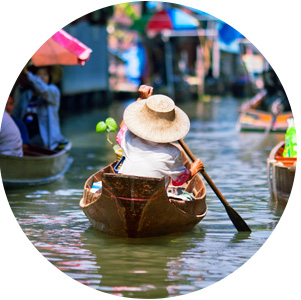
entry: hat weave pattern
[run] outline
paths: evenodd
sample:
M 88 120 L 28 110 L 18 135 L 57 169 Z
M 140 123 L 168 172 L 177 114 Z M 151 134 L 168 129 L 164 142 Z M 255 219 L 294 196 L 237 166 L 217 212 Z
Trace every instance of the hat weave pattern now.
M 184 137 L 188 133 L 190 126 L 190 122 L 188 116 L 181 109 L 177 107 L 172 99 L 164 95 L 154 95 L 145 100 L 136 101 L 127 107 L 124 113 L 124 122 L 132 133 L 143 139 L 154 142 L 161 143 L 167 143 L 176 141 Z

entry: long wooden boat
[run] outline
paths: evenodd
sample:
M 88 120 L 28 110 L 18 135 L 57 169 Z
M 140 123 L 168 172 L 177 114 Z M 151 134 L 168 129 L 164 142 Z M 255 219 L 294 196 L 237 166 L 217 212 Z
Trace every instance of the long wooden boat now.
M 270 192 L 273 199 L 287 202 L 289 198 L 292 188 L 294 180 L 296 167 L 297 158 L 291 158 L 283 157 L 284 146 L 284 142 L 282 141 L 275 146 L 270 153 L 269 157 L 267 160 L 267 169 L 268 183 Z
M 267 95 L 266 90 L 263 90 L 259 93 L 247 103 L 243 105 L 240 110 L 241 112 L 237 125 L 238 131 L 252 131 L 275 132 L 285 132 L 287 129 L 287 120 L 293 116 L 290 111 L 280 113 L 277 115 L 275 115 L 271 112 L 265 111 L 260 108 L 260 105 Z
M 0 163 L 2 180 L 5 188 L 18 188 L 30 185 L 35 185 L 49 183 L 61 177 L 68 169 L 72 163 L 73 159 L 68 156 L 72 145 L 70 141 L 65 147 L 65 148 L 59 151 L 49 150 L 49 149 L 32 145 L 28 145 L 23 148 L 24 155 L 20 157 L 5 155 L 0 155 Z
M 119 174 L 115 172 L 116 161 L 94 174 L 86 181 L 84 188 L 83 197 L 80 202 L 80 207 L 90 221 L 92 227 L 100 231 L 111 235 L 128 238 L 139 238 L 164 235 L 178 232 L 182 232 L 190 230 L 205 217 L 207 212 L 206 195 L 206 189 L 204 184 L 199 175 L 195 175 L 190 182 L 179 187 L 169 186 L 166 191 L 164 178 L 156 178 L 133 176 Z M 193 194 L 193 199 L 189 201 L 185 199 L 177 199 L 183 191 Z M 93 183 L 102 181 L 102 188 L 93 193 L 92 190 Z M 191 165 L 184 153 L 181 153 L 186 166 Z

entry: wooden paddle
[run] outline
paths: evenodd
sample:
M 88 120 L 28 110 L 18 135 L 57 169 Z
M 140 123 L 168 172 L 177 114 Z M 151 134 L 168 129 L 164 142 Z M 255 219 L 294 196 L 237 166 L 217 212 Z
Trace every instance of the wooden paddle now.
M 239 231 L 251 232 L 251 230 L 249 227 L 239 214 L 234 210 L 223 196 L 211 179 L 204 169 L 200 171 L 200 172 L 210 186 L 224 206 L 228 215 L 236 229 Z M 193 162 L 197 159 L 196 158 L 182 139 L 180 139 L 179 142 L 183 149 Z

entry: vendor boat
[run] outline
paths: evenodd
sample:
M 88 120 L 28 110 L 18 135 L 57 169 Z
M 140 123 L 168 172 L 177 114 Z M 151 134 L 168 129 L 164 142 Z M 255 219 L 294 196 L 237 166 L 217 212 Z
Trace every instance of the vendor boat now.
M 296 167 L 297 158 L 283 157 L 284 145 L 285 145 L 284 140 L 275 146 L 270 153 L 269 157 L 267 161 L 268 183 L 270 192 L 273 199 L 287 202 L 289 198 L 292 188 L 294 180 Z
M 248 102 L 242 106 L 240 110 L 241 112 L 237 125 L 238 131 L 251 131 L 274 132 L 285 132 L 287 129 L 287 120 L 292 117 L 292 112 L 288 111 L 285 111 L 275 115 L 272 112 L 266 111 L 260 108 L 262 103 L 267 95 L 266 90 L 263 90 Z
M 93 228 L 107 234 L 120 237 L 129 238 L 140 238 L 165 235 L 173 233 L 189 231 L 204 218 L 207 212 L 206 195 L 206 187 L 198 174 L 193 177 L 189 182 L 177 187 L 170 185 L 166 190 L 164 177 L 160 178 L 143 177 L 118 174 L 117 161 L 116 161 L 91 176 L 86 182 L 84 188 L 83 196 L 79 205 L 89 220 Z M 189 168 L 190 163 L 183 151 L 182 153 L 183 162 L 185 166 Z M 97 189 L 92 186 L 99 184 Z
M 73 144 L 70 141 L 64 148 L 58 151 L 45 148 L 33 145 L 23 145 L 23 156 L 21 157 L 0 154 L 0 163 L 2 180 L 5 188 L 18 188 L 26 186 L 45 184 L 56 180 L 62 176 L 68 169 L 72 163 L 73 159 L 69 157 L 69 153 Z

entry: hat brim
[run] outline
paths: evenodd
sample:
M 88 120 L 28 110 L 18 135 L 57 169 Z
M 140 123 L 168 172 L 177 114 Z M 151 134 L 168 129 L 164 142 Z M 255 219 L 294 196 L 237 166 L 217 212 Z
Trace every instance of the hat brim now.
M 123 117 L 125 123 L 130 131 L 134 134 L 143 139 L 154 142 L 159 143 L 168 143 L 176 141 L 186 136 L 190 128 L 190 122 L 188 117 L 185 112 L 176 106 L 175 107 L 175 118 L 171 121 L 164 119 L 157 119 L 152 116 L 148 114 L 144 114 L 143 110 L 146 100 L 140 100 L 131 104 L 125 109 Z

